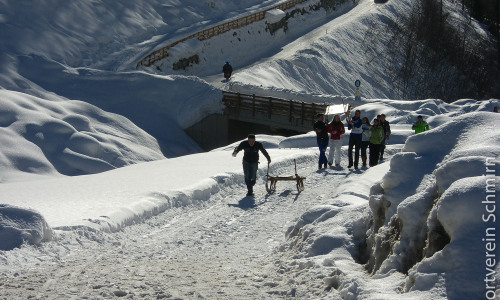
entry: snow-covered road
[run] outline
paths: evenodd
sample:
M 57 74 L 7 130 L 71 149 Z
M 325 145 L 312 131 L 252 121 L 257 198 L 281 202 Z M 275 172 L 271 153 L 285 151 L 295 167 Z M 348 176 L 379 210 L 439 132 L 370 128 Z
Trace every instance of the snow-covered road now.
M 298 173 L 306 178 L 304 191 L 298 195 L 293 182 L 278 182 L 276 194 L 267 195 L 262 178 L 257 184 L 255 200 L 245 196 L 245 188 L 242 184 L 224 187 L 208 201 L 200 204 L 171 209 L 142 223 L 127 227 L 116 233 L 81 231 L 60 232 L 56 241 L 42 244 L 36 252 L 27 247 L 16 253 L 19 258 L 9 260 L 20 263 L 18 267 L 11 266 L 0 273 L 1 299 L 93 299 L 123 296 L 130 298 L 159 299 L 248 299 L 278 298 L 294 295 L 310 296 L 321 294 L 324 289 L 323 278 L 329 275 L 329 268 L 325 267 L 317 272 L 306 272 L 300 277 L 302 281 L 295 280 L 296 273 L 283 263 L 289 253 L 278 250 L 285 241 L 285 231 L 310 207 L 323 202 L 332 188 L 347 178 L 362 173 L 346 170 L 316 170 L 315 157 L 298 166 Z M 40 261 L 26 268 L 25 262 L 30 260 Z

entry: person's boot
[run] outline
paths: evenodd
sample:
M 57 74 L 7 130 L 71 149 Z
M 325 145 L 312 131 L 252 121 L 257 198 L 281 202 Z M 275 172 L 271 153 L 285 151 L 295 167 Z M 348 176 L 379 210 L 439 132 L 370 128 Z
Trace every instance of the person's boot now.
M 366 167 L 366 163 L 367 159 L 366 157 L 362 157 L 362 163 L 363 167 Z

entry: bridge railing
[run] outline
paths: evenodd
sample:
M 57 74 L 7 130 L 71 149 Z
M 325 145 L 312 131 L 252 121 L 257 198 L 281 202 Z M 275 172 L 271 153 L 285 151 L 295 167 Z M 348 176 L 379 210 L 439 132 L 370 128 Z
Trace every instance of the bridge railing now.
M 265 18 L 265 13 L 270 10 L 277 9 L 286 10 L 298 4 L 310 0 L 290 0 L 288 1 L 262 11 L 257 12 L 243 17 L 220 24 L 214 26 L 200 31 L 183 38 L 161 48 L 154 51 L 140 60 L 137 64 L 136 69 L 141 65 L 147 67 L 151 65 L 155 62 L 169 56 L 168 49 L 180 43 L 192 38 L 196 38 L 201 41 L 226 32 L 232 29 L 236 29 L 261 20 Z
M 244 110 L 251 111 L 254 118 L 257 113 L 267 113 L 269 119 L 274 115 L 288 116 L 290 122 L 295 119 L 300 119 L 302 125 L 306 119 L 309 121 L 314 120 L 316 114 L 325 112 L 327 105 L 321 104 L 303 102 L 291 100 L 287 100 L 271 97 L 265 97 L 247 94 L 235 93 L 236 92 L 223 91 L 223 97 L 222 101 L 226 107 L 234 109 L 238 112 L 240 110 Z

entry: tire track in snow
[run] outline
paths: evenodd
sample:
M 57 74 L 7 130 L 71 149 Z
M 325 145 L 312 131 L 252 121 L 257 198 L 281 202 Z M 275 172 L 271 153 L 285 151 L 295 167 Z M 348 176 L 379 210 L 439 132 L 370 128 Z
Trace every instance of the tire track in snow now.
M 205 202 L 190 206 L 171 209 L 140 224 L 128 227 L 118 233 L 71 233 L 61 238 L 61 258 L 49 260 L 28 270 L 18 271 L 22 275 L 0 274 L 0 280 L 3 284 L 0 299 L 33 298 L 41 299 L 74 298 L 103 298 L 126 297 L 134 299 L 272 299 L 292 294 L 297 285 L 304 285 L 303 290 L 308 291 L 308 282 L 290 284 L 294 274 L 287 274 L 280 263 L 282 254 L 276 249 L 285 242 L 285 230 L 310 207 L 323 202 L 329 195 L 319 192 L 324 184 L 336 184 L 346 177 L 357 173 L 329 169 L 320 171 L 316 170 L 316 159 L 311 157 L 298 163 L 298 173 L 306 178 L 304 191 L 298 195 L 292 182 L 279 182 L 275 194 L 266 195 L 262 176 L 255 187 L 257 206 L 250 208 L 240 204 L 246 200 L 244 185 L 223 186 L 220 191 Z M 280 167 L 274 171 L 278 174 L 291 172 Z M 321 290 L 321 283 L 315 288 Z

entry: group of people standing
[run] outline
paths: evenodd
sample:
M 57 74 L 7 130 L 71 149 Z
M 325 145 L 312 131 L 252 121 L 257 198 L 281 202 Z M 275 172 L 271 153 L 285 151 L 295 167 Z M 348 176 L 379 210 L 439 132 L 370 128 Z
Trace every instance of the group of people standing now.
M 383 160 L 386 140 L 389 140 L 391 132 L 389 123 L 386 119 L 384 114 L 378 115 L 371 125 L 367 117 L 361 118 L 361 110 L 356 110 L 353 118 L 347 118 L 347 125 L 349 130 L 351 130 L 349 138 L 348 155 L 348 168 L 353 168 L 358 169 L 360 155 L 362 162 L 362 166 L 366 167 L 368 162 L 369 166 L 376 166 L 378 162 Z M 345 129 L 344 125 L 341 121 L 339 115 L 335 115 L 332 121 L 328 123 L 324 123 L 324 114 L 318 114 L 313 127 L 317 136 L 317 141 L 320 152 L 318 164 L 318 169 L 326 168 L 328 163 L 332 167 L 335 158 L 335 167 L 340 167 L 341 145 L 342 147 L 341 135 L 345 133 Z M 327 159 L 326 155 L 326 151 L 330 142 L 330 151 Z M 367 149 L 369 149 L 369 159 L 367 156 Z
M 347 126 L 350 131 L 348 150 L 348 168 L 353 168 L 358 169 L 359 163 L 359 157 L 361 157 L 363 167 L 367 167 L 367 160 L 370 167 L 378 164 L 378 162 L 383 160 L 386 141 L 390 139 L 391 130 L 390 125 L 384 114 L 378 115 L 371 124 L 367 117 L 361 118 L 361 110 L 356 110 L 353 118 L 347 117 Z M 327 168 L 327 165 L 332 166 L 340 167 L 342 141 L 341 137 L 345 132 L 345 127 L 339 115 L 335 115 L 330 123 L 324 123 L 324 114 L 317 114 L 315 122 L 313 126 L 317 136 L 317 142 L 320 152 L 318 164 L 319 169 Z M 256 141 L 255 134 L 249 134 L 247 140 L 241 142 L 234 150 L 232 154 L 235 158 L 237 153 L 244 150 L 243 163 L 243 167 L 245 182 L 248 191 L 246 196 L 253 196 L 253 187 L 256 182 L 256 174 L 258 169 L 259 151 L 266 157 L 269 166 L 271 162 L 271 158 L 261 143 Z M 417 122 L 413 124 L 413 129 L 418 133 L 429 130 L 429 125 L 423 120 L 422 116 L 418 116 Z M 328 146 L 330 146 L 330 150 L 327 158 L 326 153 Z M 367 157 L 367 149 L 369 149 L 369 157 Z

